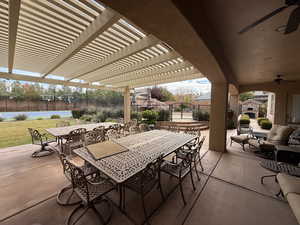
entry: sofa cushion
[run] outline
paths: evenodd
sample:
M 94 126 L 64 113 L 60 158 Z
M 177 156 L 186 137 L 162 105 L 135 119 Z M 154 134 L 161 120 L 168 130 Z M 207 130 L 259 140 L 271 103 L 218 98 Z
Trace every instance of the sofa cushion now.
M 291 193 L 300 194 L 300 178 L 293 176 L 288 175 L 283 173 L 279 173 L 278 175 L 277 173 L 277 179 L 281 189 L 284 195 L 286 196 Z M 300 208 L 299 209 L 300 211 Z
M 249 139 L 248 141 L 249 145 L 250 145 L 262 151 L 274 151 L 275 149 L 275 148 L 274 144 L 270 143 L 271 142 L 261 140 L 253 139 Z
M 299 194 L 291 193 L 287 195 L 287 200 L 299 224 L 300 224 L 300 196 Z
M 294 128 L 287 126 L 277 125 L 273 125 L 273 126 L 269 133 L 267 137 L 267 140 L 271 143 L 275 145 L 287 145 L 288 143 L 289 138 L 290 134 L 294 131 Z

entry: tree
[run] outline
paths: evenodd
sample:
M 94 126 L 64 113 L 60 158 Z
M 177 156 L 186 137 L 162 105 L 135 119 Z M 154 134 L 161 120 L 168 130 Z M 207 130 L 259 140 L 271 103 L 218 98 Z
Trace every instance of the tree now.
M 169 101 L 173 101 L 175 99 L 173 94 L 166 89 L 167 88 L 159 87 L 153 87 L 151 90 L 151 97 L 154 98 L 158 99 L 160 101 L 164 101 L 162 102 Z
M 249 99 L 252 99 L 254 96 L 252 92 L 243 92 L 245 93 L 241 93 L 239 97 L 240 97 L 240 101 L 245 101 Z
M 1 80 L 0 83 L 0 96 L 7 96 L 8 94 L 8 90 L 6 84 L 6 82 Z

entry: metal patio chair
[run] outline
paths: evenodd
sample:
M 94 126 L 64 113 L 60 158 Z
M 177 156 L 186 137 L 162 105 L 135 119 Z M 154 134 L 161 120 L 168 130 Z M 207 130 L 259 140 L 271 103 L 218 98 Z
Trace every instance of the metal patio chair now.
M 202 164 L 201 159 L 200 151 L 202 147 L 206 137 L 204 136 L 203 136 L 200 142 L 195 145 L 194 147 L 186 149 L 183 148 L 178 150 L 176 153 L 175 158 L 176 156 L 176 160 L 179 159 L 183 159 L 185 158 L 187 153 L 192 152 L 196 152 L 193 154 L 192 163 L 194 164 L 194 168 L 198 179 L 199 181 L 200 179 L 199 173 L 197 169 L 197 164 L 198 162 L 201 168 L 201 171 L 205 170 L 204 169 Z
M 81 204 L 73 210 L 69 216 L 68 216 L 66 224 L 69 225 L 73 225 L 77 223 L 86 213 L 90 208 L 96 214 L 100 221 L 103 225 L 107 224 L 110 220 L 112 215 L 113 210 L 111 202 L 104 196 L 115 189 L 115 185 L 107 179 L 103 179 L 102 181 L 97 183 L 93 183 L 89 181 L 81 168 L 77 167 L 68 160 L 66 160 L 66 163 L 70 169 L 72 182 L 74 191 L 78 196 L 81 200 Z M 96 209 L 95 204 L 105 203 L 109 210 L 109 214 L 105 220 L 104 216 Z M 79 213 L 82 210 L 84 212 Z M 76 216 L 78 214 L 80 215 Z
M 146 124 L 143 123 L 139 125 L 139 131 L 141 132 L 145 132 L 150 130 L 149 126 L 150 125 Z
M 165 199 L 160 181 L 160 166 L 163 160 L 161 155 L 156 161 L 149 163 L 145 169 L 139 173 L 134 176 L 130 178 L 125 182 L 124 187 L 129 189 L 133 191 L 141 196 L 143 210 L 145 219 L 145 223 L 148 224 L 149 214 L 148 216 L 147 211 L 145 205 L 145 196 L 149 193 L 155 188 L 158 188 L 160 192 L 162 200 L 164 200 Z M 123 210 L 125 210 L 125 190 L 124 188 L 123 199 Z
M 178 184 L 180 188 L 180 190 L 184 205 L 186 205 L 186 202 L 184 194 L 183 189 L 182 183 L 184 178 L 189 174 L 190 174 L 192 185 L 194 190 L 196 189 L 194 183 L 194 181 L 192 171 L 192 165 L 193 159 L 196 155 L 196 151 L 191 151 L 186 153 L 182 159 L 179 159 L 179 162 L 175 163 L 175 162 L 164 161 L 160 169 L 161 172 L 165 173 L 174 178 L 178 179 Z
M 32 153 L 32 157 L 41 157 L 49 155 L 55 152 L 49 144 L 53 142 L 56 142 L 56 139 L 48 139 L 47 133 L 41 133 L 37 130 L 32 128 L 28 128 L 28 130 L 31 136 L 32 142 L 32 144 L 38 145 L 42 146 L 40 147 L 42 148 Z
M 86 146 L 85 145 L 85 135 L 87 132 L 85 128 L 77 128 L 79 129 L 72 130 L 68 135 L 64 137 L 66 141 L 66 142 L 61 145 L 61 150 L 64 154 L 69 155 L 71 155 L 74 149 L 75 149 Z
M 107 132 L 104 126 L 100 126 L 93 129 L 93 130 L 86 133 L 85 138 L 86 145 L 89 145 L 99 143 L 105 141 L 107 139 L 106 134 Z
M 75 193 L 74 190 L 74 186 L 73 181 L 71 177 L 71 169 L 68 162 L 67 163 L 67 158 L 65 154 L 58 152 L 61 163 L 62 164 L 63 172 L 65 176 L 70 183 L 70 184 L 65 187 L 59 191 L 59 192 L 56 199 L 58 204 L 64 206 L 68 206 L 78 204 L 82 201 L 80 200 L 72 199 Z M 83 172 L 85 176 L 92 180 L 96 180 L 96 178 L 99 179 L 99 173 L 97 169 L 91 165 L 90 165 L 86 163 L 84 165 L 79 168 L 83 171 Z M 72 191 L 68 194 L 66 194 L 70 191 Z M 67 197 L 63 196 L 67 195 Z

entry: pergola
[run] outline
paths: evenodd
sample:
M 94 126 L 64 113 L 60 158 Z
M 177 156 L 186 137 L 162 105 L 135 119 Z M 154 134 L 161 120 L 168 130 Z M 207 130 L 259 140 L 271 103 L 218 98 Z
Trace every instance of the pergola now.
M 220 137 L 221 142 L 210 142 L 210 149 L 224 151 L 226 140 L 226 119 L 228 83 L 236 83 L 232 75 L 226 78 L 220 65 L 202 40 L 194 29 L 170 0 L 162 1 L 155 0 L 151 3 L 151 7 L 144 10 L 142 1 L 132 5 L 121 1 L 79 0 L 75 1 L 31 0 L 0 0 L 0 66 L 4 72 L 0 72 L 0 78 L 88 88 L 120 91 L 124 92 L 124 121 L 130 121 L 130 90 L 134 88 L 200 78 L 206 75 L 212 82 L 212 107 L 210 127 L 211 135 Z M 155 15 L 156 13 L 165 17 L 162 21 Z M 133 13 L 136 6 L 139 8 L 138 13 Z M 134 21 L 138 21 L 138 25 L 132 22 L 129 17 Z
M 59 1 L 42 1 L 0 0 L 0 46 L 1 50 L 0 57 L 0 66 L 8 69 L 0 74 L 0 78 L 28 81 L 101 89 L 121 90 L 164 83 L 186 80 L 201 77 L 201 73 L 188 61 L 179 54 L 169 45 L 143 30 L 117 12 L 103 5 L 97 0 Z M 37 73 L 37 76 L 32 76 L 17 74 L 14 70 L 23 70 Z

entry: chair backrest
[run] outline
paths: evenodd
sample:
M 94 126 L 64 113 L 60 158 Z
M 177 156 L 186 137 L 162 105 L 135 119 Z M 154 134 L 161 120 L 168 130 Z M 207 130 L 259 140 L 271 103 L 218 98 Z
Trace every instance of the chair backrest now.
M 179 164 L 180 168 L 179 169 L 179 176 L 181 177 L 183 172 L 188 169 L 191 171 L 192 169 L 192 163 L 195 158 L 197 154 L 197 151 L 190 151 L 186 153 Z
M 71 175 L 71 170 L 70 166 L 68 162 L 65 154 L 61 152 L 58 152 L 59 158 L 61 162 L 63 169 L 63 173 L 65 174 L 66 178 L 72 182 Z
M 63 152 L 69 155 L 70 154 L 71 154 L 74 149 L 80 148 L 85 146 L 85 136 L 86 132 L 87 132 L 85 128 L 77 128 L 79 129 L 72 130 L 69 134 L 69 135 L 65 137 L 66 141 L 67 142 L 63 144 L 62 147 Z
M 139 133 L 140 130 L 139 127 L 134 125 L 135 126 L 131 126 L 129 129 L 129 132 L 131 135 Z
M 272 128 L 268 134 L 267 139 L 267 141 L 271 142 L 272 144 L 279 145 L 286 145 L 288 142 L 290 134 L 294 131 L 294 128 L 293 128 L 289 126 L 278 125 L 274 124 Z
M 140 173 L 141 177 L 141 182 L 143 185 L 143 182 L 148 181 L 152 181 L 156 179 L 160 176 L 160 167 L 163 161 L 163 155 L 162 155 L 159 157 L 154 161 L 149 163 L 144 170 Z
M 116 129 L 108 129 L 106 132 L 106 136 L 109 140 L 113 139 L 117 139 L 120 138 L 120 135 Z
M 104 126 L 100 126 L 93 129 L 93 130 L 86 133 L 85 138 L 86 145 L 94 144 L 97 143 L 102 142 L 106 140 L 106 130 Z
M 86 198 L 81 199 L 88 202 L 87 203 L 91 202 L 90 201 L 90 194 L 88 186 L 88 182 L 84 173 L 81 168 L 80 168 L 76 166 L 67 159 L 66 158 L 66 163 L 70 169 L 72 182 L 73 188 L 79 193 L 81 194 L 77 195 L 80 197 L 85 196 Z
M 28 130 L 31 136 L 32 140 L 32 144 L 41 144 L 41 145 L 43 144 L 43 140 L 41 135 L 38 130 L 32 128 L 28 128 Z
M 70 126 L 70 122 L 66 121 L 61 121 L 57 123 L 56 122 L 56 127 L 63 127 Z
M 150 125 L 146 124 L 143 123 L 139 125 L 139 130 L 140 132 L 144 132 L 149 131 L 149 126 Z

